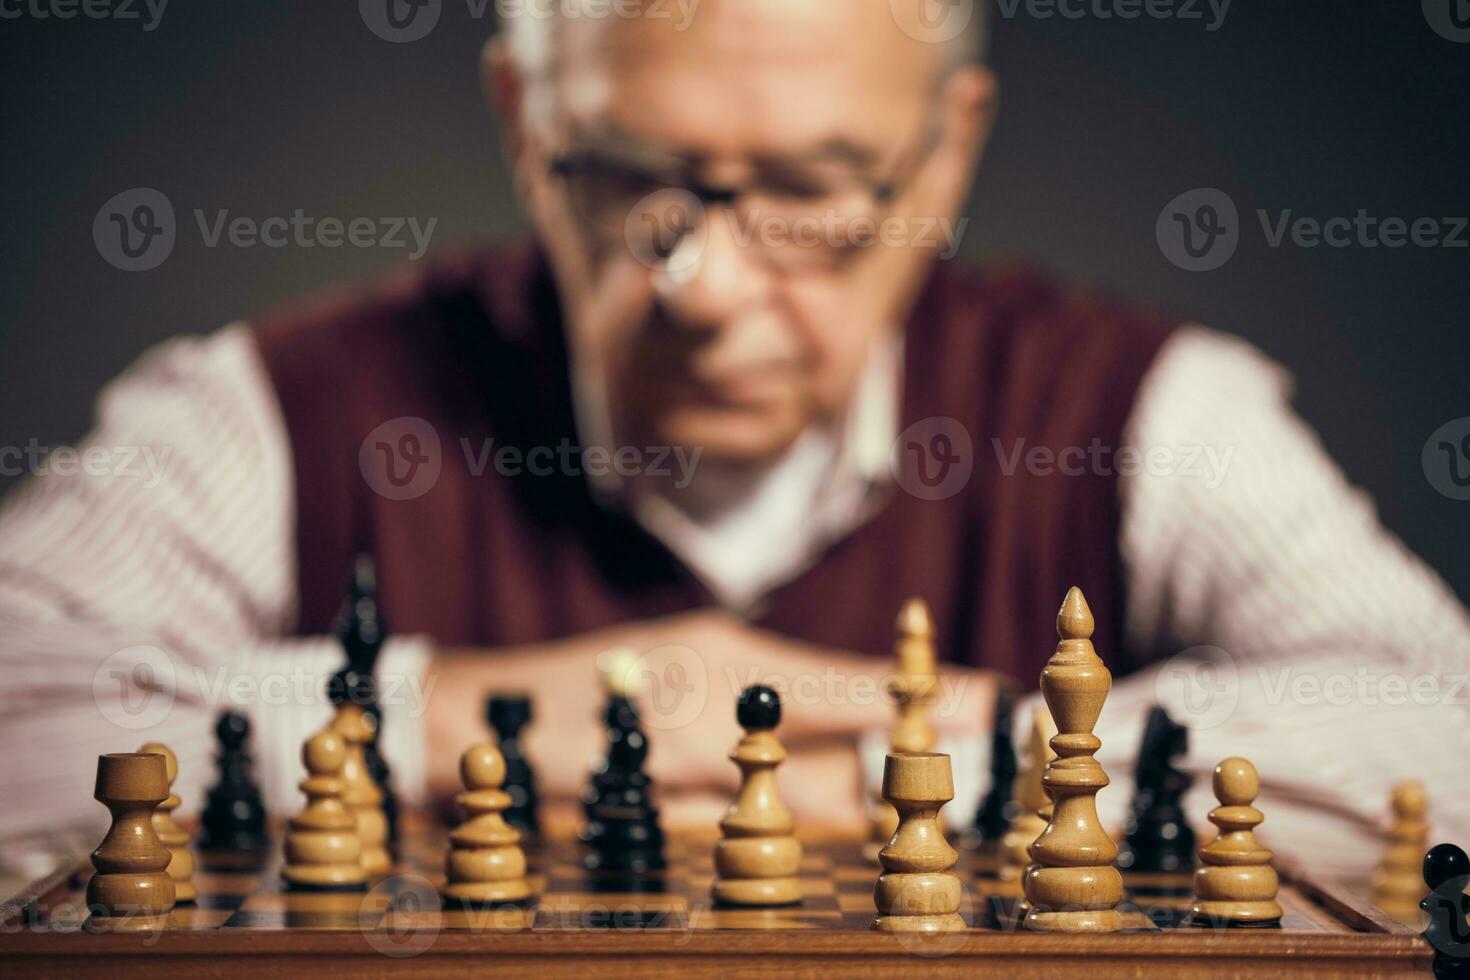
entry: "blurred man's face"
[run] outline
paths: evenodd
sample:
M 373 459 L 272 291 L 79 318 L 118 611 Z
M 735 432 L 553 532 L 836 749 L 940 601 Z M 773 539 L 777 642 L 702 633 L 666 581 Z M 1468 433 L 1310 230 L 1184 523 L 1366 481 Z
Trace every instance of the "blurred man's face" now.
M 962 73 L 968 96 L 946 95 L 942 47 L 913 39 L 899 29 L 885 0 L 702 0 L 689 22 L 653 17 L 563 19 L 553 31 L 553 69 L 544 80 L 507 72 L 520 123 L 513 136 L 517 172 L 561 291 L 578 371 L 607 397 L 617 441 L 702 448 L 706 458 L 757 463 L 775 458 L 808 426 L 835 421 L 845 409 L 871 347 L 902 320 L 921 272 L 935 255 L 958 246 L 949 229 L 965 191 L 988 104 L 988 80 L 978 68 Z

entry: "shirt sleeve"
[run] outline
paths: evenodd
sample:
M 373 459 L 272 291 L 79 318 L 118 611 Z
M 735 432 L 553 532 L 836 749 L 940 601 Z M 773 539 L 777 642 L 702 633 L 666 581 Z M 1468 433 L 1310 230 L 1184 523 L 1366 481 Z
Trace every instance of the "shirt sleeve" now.
M 233 707 L 250 715 L 257 776 L 273 809 L 295 807 L 301 742 L 331 718 L 322 687 L 343 658 L 331 638 L 287 639 L 296 614 L 291 455 L 283 421 L 249 331 L 238 324 L 207 338 L 183 338 L 160 346 L 102 392 L 96 428 L 81 445 L 49 451 L 32 445 L 24 462 L 32 475 L 0 506 L 0 699 L 0 741 L 33 747 L 0 755 L 0 784 L 8 788 L 7 831 L 21 832 L 104 816 L 91 796 L 97 756 L 160 739 L 178 753 L 184 812 L 197 809 L 215 776 L 213 724 L 218 713 Z M 422 791 L 422 687 L 429 646 L 422 638 L 394 638 L 378 663 L 384 699 L 384 749 L 400 792 L 412 799 Z
M 1183 330 L 1165 346 L 1142 386 L 1125 441 L 1155 462 L 1121 475 L 1121 551 L 1128 582 L 1130 643 L 1165 659 L 1116 683 L 1096 732 L 1105 744 L 1099 756 L 1115 783 L 1098 798 L 1103 819 L 1118 827 L 1129 799 L 1144 715 L 1155 700 L 1192 731 L 1187 767 L 1199 775 L 1187 805 L 1202 827 L 1213 802 L 1208 775 L 1223 757 L 1246 756 L 1263 777 L 1261 839 L 1322 874 L 1362 875 L 1379 857 L 1391 785 L 1401 779 L 1421 779 L 1428 791 L 1436 840 L 1470 837 L 1470 731 L 1465 683 L 1470 662 L 1470 617 L 1442 580 L 1380 525 L 1367 495 L 1351 486 L 1289 404 L 1289 380 L 1282 370 L 1245 342 L 1196 327 Z

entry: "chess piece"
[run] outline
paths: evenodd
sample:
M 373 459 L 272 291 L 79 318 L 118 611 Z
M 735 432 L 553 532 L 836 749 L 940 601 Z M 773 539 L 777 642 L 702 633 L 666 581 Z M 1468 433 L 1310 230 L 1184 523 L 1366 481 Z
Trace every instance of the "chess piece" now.
M 1049 744 L 1051 737 L 1057 734 L 1057 729 L 1045 707 L 1039 704 L 1033 712 L 1031 730 L 1027 746 L 1026 769 L 1016 783 L 1017 813 L 1001 842 L 1002 863 L 993 892 L 1003 898 L 1022 898 L 1025 874 L 1030 864 L 1029 848 L 1046 828 L 1050 817 L 1050 801 L 1042 782 L 1046 767 L 1056 757 Z
M 1174 766 L 1174 760 L 1188 753 L 1188 730 L 1172 720 L 1163 706 L 1155 705 L 1148 714 L 1138 759 L 1135 794 L 1118 858 L 1118 866 L 1125 871 L 1156 872 L 1165 873 L 1191 871 L 1194 867 L 1195 837 L 1183 809 L 1182 798 L 1192 783 L 1192 777 Z
M 308 801 L 303 811 L 289 821 L 284 847 L 285 861 L 283 876 L 291 887 L 307 890 L 363 890 L 367 885 L 362 863 L 357 817 L 341 801 L 345 783 L 341 775 L 347 756 L 347 743 L 339 732 L 329 728 L 309 739 L 304 745 L 302 759 L 309 776 L 299 784 Z
M 1462 980 L 1470 975 L 1470 924 L 1466 921 L 1470 913 L 1470 895 L 1465 894 L 1470 882 L 1470 859 L 1460 847 L 1450 843 L 1441 843 L 1430 849 L 1423 859 L 1422 876 L 1430 894 L 1421 901 L 1420 908 L 1425 914 L 1427 922 L 1423 935 L 1435 952 L 1432 963 L 1433 975 L 1437 980 Z
M 205 850 L 239 853 L 259 853 L 267 847 L 266 822 L 267 816 L 260 791 L 251 774 L 251 760 L 246 747 L 249 735 L 249 722 L 245 715 L 231 711 L 220 714 L 215 731 L 219 749 L 216 759 L 220 779 L 208 792 L 201 819 L 203 830 L 201 845 Z
M 1219 830 L 1219 836 L 1199 850 L 1200 866 L 1194 874 L 1195 901 L 1190 911 L 1193 924 L 1208 926 L 1226 925 L 1239 926 L 1275 925 L 1282 916 L 1281 906 L 1275 901 L 1280 881 L 1270 862 L 1273 853 L 1259 844 L 1253 830 L 1265 818 L 1252 804 L 1261 786 L 1255 766 L 1243 758 L 1230 757 L 1214 769 L 1213 790 L 1221 805 L 1210 812 L 1209 819 Z
M 936 739 L 930 720 L 930 708 L 937 685 L 934 628 L 928 607 L 922 599 L 910 598 L 902 608 L 896 620 L 896 670 L 889 683 L 888 690 L 896 705 L 895 722 L 890 734 L 890 750 L 894 752 L 917 753 L 933 750 Z M 876 862 L 878 850 L 892 837 L 898 822 L 897 813 L 879 794 L 870 807 L 870 839 L 863 852 L 868 859 Z
M 1003 684 L 998 687 L 995 701 L 990 762 L 990 777 L 988 789 L 977 809 L 972 828 L 973 835 L 983 852 L 993 853 L 999 848 L 1004 837 L 1021 810 L 1017 807 L 1015 782 L 1019 769 L 1012 729 L 1013 725 L 1014 694 L 1009 686 Z
M 378 604 L 375 566 L 371 555 L 361 553 L 355 560 L 349 584 L 349 595 L 338 617 L 336 633 L 347 657 L 347 671 L 368 676 L 375 676 L 376 664 L 387 637 L 387 628 Z M 387 825 L 387 842 L 391 845 L 398 840 L 397 799 L 393 789 L 389 767 L 380 750 L 382 730 L 382 713 L 374 690 L 374 696 L 361 705 L 372 730 L 372 736 L 363 746 L 364 767 L 382 794 L 380 805 Z
M 1429 824 L 1427 818 L 1428 802 L 1424 787 L 1416 781 L 1403 781 L 1393 787 L 1391 799 L 1392 818 L 1385 832 L 1390 843 L 1372 877 L 1372 902 L 1391 917 L 1404 924 L 1422 930 L 1426 924 L 1419 904 L 1426 892 L 1422 882 L 1423 857 L 1428 845 Z
M 525 755 L 521 743 L 521 731 L 531 722 L 533 715 L 532 701 L 528 695 L 519 693 L 494 694 L 487 699 L 486 710 L 487 721 L 496 733 L 506 769 L 504 788 L 512 802 L 505 812 L 505 820 L 525 837 L 535 837 L 539 832 L 537 810 L 538 800 L 533 769 Z
M 579 835 L 589 848 L 583 862 L 589 870 L 640 874 L 664 868 L 663 838 L 658 811 L 651 801 L 652 782 L 642 770 L 648 751 L 648 744 L 629 696 L 638 655 L 629 651 L 616 651 L 607 657 L 603 678 L 609 697 L 604 719 L 607 729 L 608 751 L 594 772 L 584 804 L 588 820 Z M 628 887 L 642 887 L 630 881 Z
M 1052 801 L 1052 815 L 1045 829 L 1027 850 L 1034 863 L 1027 871 L 1023 885 L 1028 908 L 1023 924 L 1029 929 L 1050 932 L 1086 933 L 1119 931 L 1123 924 L 1117 908 L 1123 895 L 1121 875 L 1113 865 L 1118 849 L 1099 822 L 1096 810 L 1096 793 L 1110 782 L 1094 756 L 1102 742 L 1092 733 L 1111 686 L 1111 675 L 1090 642 L 1095 622 L 1080 589 L 1071 588 L 1056 619 L 1060 642 L 1041 674 L 1042 694 L 1059 733 L 1049 741 L 1058 758 L 1049 763 L 1041 780 Z
M 751 686 L 743 691 L 737 707 L 737 721 L 746 732 L 729 757 L 741 769 L 741 786 L 719 827 L 724 838 L 715 845 L 714 862 L 717 877 L 713 885 L 713 898 L 722 905 L 773 906 L 800 903 L 803 894 L 798 875 L 803 849 L 794 834 L 794 820 L 778 794 L 774 771 L 788 755 L 774 731 L 780 720 L 781 704 L 777 692 L 766 686 Z
M 455 798 L 467 817 L 450 835 L 450 847 L 446 857 L 447 883 L 442 892 L 446 899 L 464 904 L 492 905 L 522 902 L 530 896 L 530 889 L 526 876 L 526 858 L 520 845 L 521 835 L 502 816 L 511 804 L 511 797 L 501 788 L 506 776 L 506 765 L 502 754 L 494 745 L 482 744 L 469 748 L 461 757 L 460 772 L 465 791 Z
M 946 842 L 939 816 L 941 807 L 954 797 L 949 755 L 925 752 L 887 754 L 882 793 L 900 816 L 893 838 L 879 852 L 881 871 L 873 894 L 877 913 L 871 927 L 885 932 L 948 932 L 967 928 L 958 912 L 963 896 L 961 881 L 953 869 L 959 854 Z
M 158 742 L 148 742 L 137 751 L 163 756 L 170 793 L 154 810 L 151 820 L 156 835 L 161 843 L 169 850 L 171 857 L 167 870 L 175 883 L 175 904 L 193 903 L 197 897 L 197 891 L 193 878 L 196 865 L 188 847 L 189 835 L 177 822 L 172 813 L 181 805 L 181 799 L 172 789 L 178 774 L 177 756 L 165 745 Z
M 175 881 L 166 871 L 173 857 L 154 832 L 152 817 L 155 807 L 169 796 L 169 782 L 164 757 L 150 753 L 105 754 L 99 757 L 94 797 L 110 811 L 111 827 L 91 857 L 96 873 L 87 884 L 86 901 L 91 914 L 87 922 L 88 929 L 111 931 L 161 929 L 175 903 Z
M 331 728 L 342 735 L 347 746 L 341 775 L 343 786 L 341 797 L 343 803 L 356 820 L 356 832 L 361 845 L 360 854 L 364 872 L 370 877 L 384 876 L 392 869 L 392 861 L 387 849 L 387 821 L 382 809 L 382 793 L 367 771 L 364 747 L 373 737 L 372 724 L 363 706 L 374 701 L 374 682 L 371 675 L 357 673 L 349 670 L 341 687 L 333 686 L 329 693 L 338 702 Z

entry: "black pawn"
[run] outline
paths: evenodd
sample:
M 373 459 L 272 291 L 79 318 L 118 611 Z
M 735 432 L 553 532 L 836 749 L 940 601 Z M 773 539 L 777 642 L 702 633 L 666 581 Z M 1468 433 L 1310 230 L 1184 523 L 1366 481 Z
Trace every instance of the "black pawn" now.
M 388 631 L 379 607 L 374 561 L 367 555 L 359 555 L 355 561 L 349 584 L 349 595 L 339 616 L 336 631 L 347 657 L 347 666 L 338 674 L 339 682 L 344 684 L 349 673 L 372 677 Z M 363 747 L 365 768 L 383 794 L 382 806 L 387 824 L 389 845 L 398 842 L 398 810 L 388 765 L 379 748 L 383 718 L 374 687 L 372 696 L 361 705 L 375 734 Z
M 781 705 L 779 694 L 772 688 L 760 685 L 754 685 L 743 689 L 737 704 L 737 723 L 747 731 L 773 730 L 779 726 L 781 715 Z
M 615 696 L 610 699 L 606 714 L 608 749 L 605 759 L 594 773 L 585 804 L 588 819 L 579 836 L 589 847 L 583 863 L 589 870 L 640 874 L 661 869 L 665 866 L 663 851 L 664 838 L 659 823 L 659 814 L 651 799 L 651 780 L 642 770 L 648 751 L 648 744 L 632 705 L 625 697 Z
M 1442 842 L 1429 850 L 1423 862 L 1423 879 L 1431 892 L 1419 905 L 1429 918 L 1424 933 L 1425 938 L 1434 949 L 1433 975 L 1441 980 L 1470 977 L 1470 925 L 1466 924 L 1470 911 L 1470 897 L 1465 894 L 1466 885 L 1470 883 L 1470 859 L 1459 846 Z
M 267 848 L 266 813 L 259 789 L 251 776 L 251 759 L 248 752 L 249 722 L 245 715 L 235 712 L 221 714 L 215 729 L 219 747 L 217 759 L 220 780 L 208 791 L 201 819 L 203 830 L 201 848 L 212 851 L 242 853 L 258 852 Z
M 499 745 L 506 767 L 506 777 L 502 788 L 511 798 L 511 804 L 503 813 L 505 820 L 525 835 L 533 837 L 540 833 L 537 811 L 538 800 L 533 769 L 523 751 L 520 739 L 521 730 L 532 721 L 533 714 L 532 703 L 528 695 L 520 694 L 496 694 L 487 699 L 486 712 L 488 723 L 497 733 Z
M 992 739 L 989 789 L 977 809 L 973 824 L 973 834 L 983 844 L 998 843 L 1005 834 L 1017 814 L 1018 809 L 1014 802 L 1014 784 L 1019 768 L 1013 733 L 1014 695 L 1008 687 L 1002 686 L 997 691 Z
M 1119 869 L 1138 872 L 1181 873 L 1191 871 L 1195 865 L 1195 836 L 1188 823 L 1182 804 L 1182 797 L 1192 783 L 1192 777 L 1174 766 L 1174 761 L 1188 753 L 1188 729 L 1172 720 L 1162 706 L 1155 705 L 1148 715 L 1138 760 L 1136 790 L 1117 861 Z

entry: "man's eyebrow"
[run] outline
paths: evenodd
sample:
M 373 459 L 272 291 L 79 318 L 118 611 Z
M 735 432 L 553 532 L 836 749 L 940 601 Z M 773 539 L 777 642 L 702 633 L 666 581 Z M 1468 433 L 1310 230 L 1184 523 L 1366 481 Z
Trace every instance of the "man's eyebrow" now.
M 793 153 L 767 158 L 781 163 L 804 164 L 834 162 L 847 163 L 861 167 L 872 166 L 879 162 L 883 155 L 880 149 L 841 136 L 827 138 L 808 148 Z
M 833 136 L 791 152 L 757 154 L 756 162 L 780 167 L 832 163 L 848 164 L 858 168 L 872 167 L 881 162 L 885 155 L 880 148 L 842 136 Z M 635 155 L 696 163 L 705 158 L 701 154 L 653 139 L 646 135 L 629 130 L 610 120 L 601 120 L 595 126 L 581 127 L 572 135 L 582 145 L 628 152 Z

